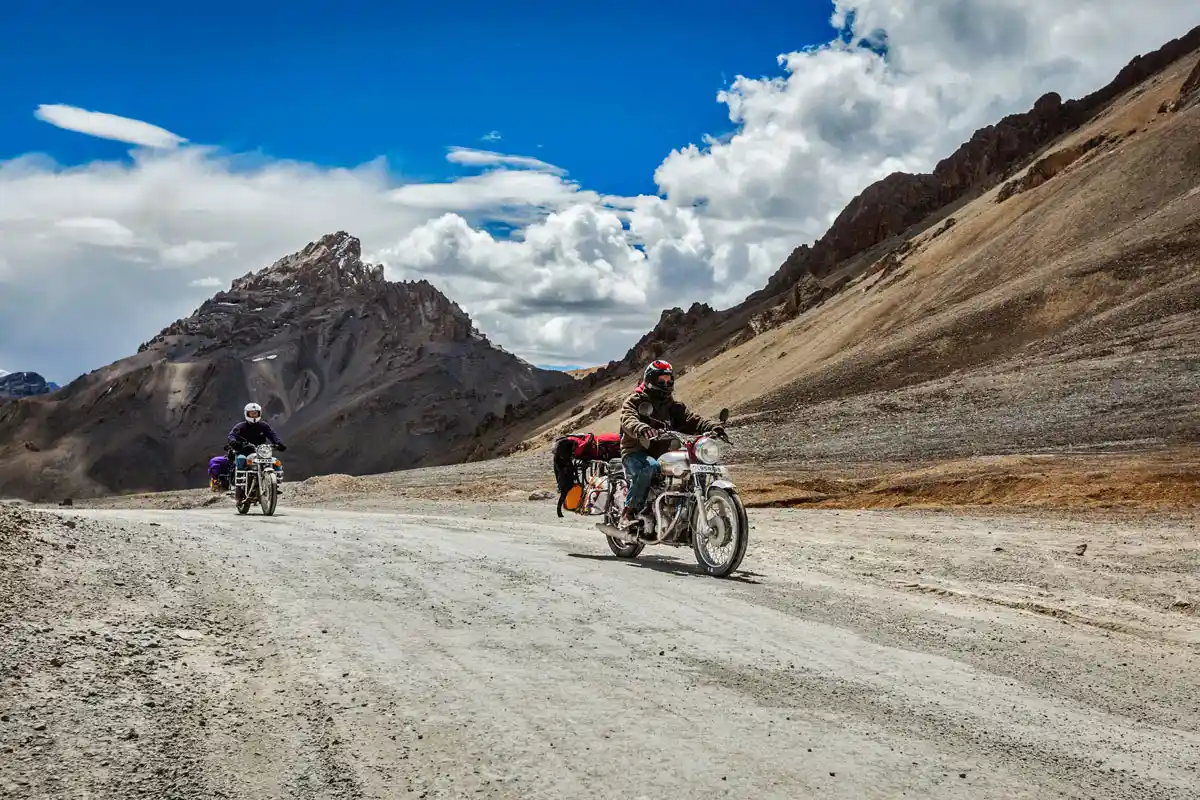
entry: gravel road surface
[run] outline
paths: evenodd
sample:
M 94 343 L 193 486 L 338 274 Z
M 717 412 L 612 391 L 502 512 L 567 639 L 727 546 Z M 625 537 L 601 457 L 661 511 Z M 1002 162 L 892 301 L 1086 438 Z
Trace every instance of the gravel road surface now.
M 276 517 L 237 517 L 231 508 L 18 511 L 35 523 L 0 576 L 0 797 L 361 798 L 800 798 L 1195 798 L 1200 777 L 1200 561 L 1194 519 L 1107 523 L 893 512 L 759 511 L 743 573 L 724 581 L 695 574 L 690 550 L 650 549 L 636 562 L 617 561 L 585 519 L 555 520 L 552 503 L 468 504 L 406 503 L 391 511 L 287 507 L 286 496 Z

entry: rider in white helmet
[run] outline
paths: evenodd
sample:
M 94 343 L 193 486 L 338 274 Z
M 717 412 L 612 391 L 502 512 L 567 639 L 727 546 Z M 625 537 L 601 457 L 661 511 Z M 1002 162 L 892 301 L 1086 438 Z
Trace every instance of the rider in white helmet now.
M 233 427 L 228 436 L 229 450 L 236 458 L 238 469 L 244 468 L 245 456 L 254 452 L 256 446 L 267 443 L 272 444 L 278 451 L 287 450 L 275 432 L 263 418 L 261 405 L 251 402 L 244 407 L 244 420 Z

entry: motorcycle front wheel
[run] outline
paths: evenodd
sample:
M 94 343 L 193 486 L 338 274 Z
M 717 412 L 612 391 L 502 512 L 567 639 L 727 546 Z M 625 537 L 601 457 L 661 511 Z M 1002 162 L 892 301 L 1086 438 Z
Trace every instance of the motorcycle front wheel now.
M 748 517 L 743 503 L 737 493 L 721 488 L 714 488 L 709 491 L 703 512 L 708 520 L 709 530 L 707 535 L 693 534 L 693 550 L 700 568 L 706 573 L 715 577 L 727 577 L 740 566 L 748 546 L 749 532 Z
M 274 514 L 276 508 L 278 495 L 277 492 L 276 475 L 272 474 L 266 474 L 263 477 L 259 494 L 259 502 L 262 513 L 266 516 L 270 516 Z

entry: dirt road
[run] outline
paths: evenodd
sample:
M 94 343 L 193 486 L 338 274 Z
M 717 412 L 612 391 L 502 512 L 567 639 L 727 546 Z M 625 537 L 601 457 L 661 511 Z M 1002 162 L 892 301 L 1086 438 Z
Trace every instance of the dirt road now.
M 41 514 L 30 539 L 1 576 L 0 633 L 0 797 L 576 798 L 762 797 L 887 798 L 1194 798 L 1200 774 L 1200 558 L 1195 520 L 1105 524 L 1014 518 L 852 511 L 759 511 L 744 573 L 726 582 L 693 574 L 690 551 L 652 550 L 635 562 L 618 562 L 584 520 L 555 521 L 552 504 L 408 504 L 392 512 L 286 506 L 274 518 L 238 517 L 227 506 L 193 510 L 80 510 Z

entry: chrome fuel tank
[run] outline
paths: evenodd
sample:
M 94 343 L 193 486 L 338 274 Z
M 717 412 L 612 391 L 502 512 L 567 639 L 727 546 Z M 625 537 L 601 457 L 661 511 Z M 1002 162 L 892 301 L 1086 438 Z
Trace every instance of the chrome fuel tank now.
M 668 452 L 659 457 L 660 468 L 663 475 L 670 477 L 684 477 L 690 470 L 687 452 L 682 450 Z

